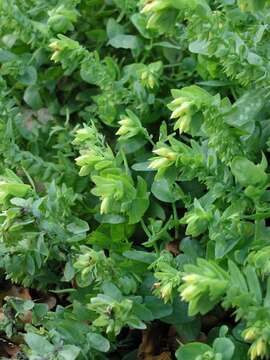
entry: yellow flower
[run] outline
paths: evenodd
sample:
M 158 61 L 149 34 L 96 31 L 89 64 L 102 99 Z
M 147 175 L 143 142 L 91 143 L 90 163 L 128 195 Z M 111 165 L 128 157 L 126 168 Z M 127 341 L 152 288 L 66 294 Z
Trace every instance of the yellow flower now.
M 175 161 L 177 157 L 177 153 L 173 151 L 166 147 L 161 147 L 163 148 L 160 148 L 152 151 L 156 154 L 163 157 L 169 159 L 167 160 Z
M 124 135 L 125 135 L 129 133 L 131 129 L 131 128 L 125 126 L 121 126 L 116 133 L 116 135 L 121 135 L 119 136 Z
M 176 108 L 173 112 L 171 116 L 171 119 L 176 118 L 177 118 L 188 112 L 190 108 L 191 102 L 187 102 L 189 101 L 185 102 L 180 106 Z
M 148 2 L 150 1 L 148 1 L 141 11 L 141 13 L 145 13 L 149 12 L 153 10 L 155 10 L 155 8 L 156 8 L 160 1 L 159 0 L 156 0 L 152 1 Z
M 141 13 L 145 13 L 159 11 L 164 9 L 170 5 L 170 1 L 166 0 L 148 0 L 145 5 L 141 11 Z
M 58 57 L 60 53 L 60 51 L 55 51 L 51 57 L 50 60 L 51 58 L 51 60 L 56 62 L 58 59 Z
M 267 345 L 265 341 L 261 336 L 257 341 L 252 344 L 249 350 L 249 352 L 251 359 L 252 360 L 256 359 L 258 357 L 263 357 L 266 355 L 267 351 Z
M 191 118 L 190 114 L 186 114 L 177 121 L 174 126 L 174 130 L 178 129 L 180 134 L 189 130 L 190 126 Z
M 59 49 L 59 45 L 58 41 L 55 41 L 53 42 L 48 46 L 55 51 L 61 50 Z
M 196 295 L 198 291 L 197 287 L 194 285 L 190 285 L 188 286 L 181 292 L 181 296 L 182 300 L 186 300 L 184 301 L 188 302 L 193 299 Z
M 134 125 L 132 120 L 130 118 L 126 117 L 122 118 L 118 123 L 122 126 L 131 127 Z
M 186 275 L 181 279 L 187 283 L 192 284 L 200 282 L 202 277 L 200 275 L 196 274 L 188 274 L 190 275 Z
M 162 287 L 161 292 L 161 297 L 166 303 L 169 299 L 170 300 L 172 293 L 172 285 L 171 283 L 167 283 L 166 285 Z
M 109 199 L 110 198 L 106 197 L 102 200 L 100 210 L 100 214 L 106 214 L 108 211 L 109 203 Z
M 187 101 L 187 99 L 183 97 L 179 97 L 177 98 L 170 103 L 170 105 L 174 106 L 178 106 L 182 104 Z
M 148 168 L 149 166 L 149 168 L 154 170 L 159 169 L 168 165 L 171 162 L 166 158 L 158 158 L 154 160 L 149 164 Z
M 247 329 L 244 332 L 243 337 L 244 335 L 244 340 L 247 341 L 253 341 L 256 337 L 258 334 L 258 329 L 255 327 L 251 327 Z

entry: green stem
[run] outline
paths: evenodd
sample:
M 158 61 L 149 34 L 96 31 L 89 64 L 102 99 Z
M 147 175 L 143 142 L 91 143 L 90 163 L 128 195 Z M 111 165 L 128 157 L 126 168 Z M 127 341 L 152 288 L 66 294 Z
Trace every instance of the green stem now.
M 155 144 L 153 140 L 152 141 L 152 136 L 150 135 L 149 134 L 147 130 L 148 129 L 143 128 L 143 131 L 144 135 L 149 142 L 150 142 L 153 147 L 155 146 Z
M 154 148 L 155 144 L 152 139 L 152 138 L 148 133 L 148 139 L 152 146 L 153 146 Z
M 151 236 L 151 234 L 148 229 L 143 219 L 141 219 L 141 225 L 148 238 L 152 237 Z M 157 245 L 154 241 L 153 246 L 154 248 L 156 253 L 159 254 L 159 250 Z
M 177 212 L 176 203 L 174 203 L 176 202 L 172 203 L 173 213 L 175 224 L 175 239 L 178 239 L 179 234 L 178 229 L 179 226 L 178 221 L 179 221 Z
M 33 180 L 30 175 L 24 167 L 22 165 L 22 170 L 23 170 L 26 176 L 34 191 L 36 192 L 36 188 Z
M 124 164 L 125 168 L 126 174 L 130 176 L 131 175 L 128 163 L 125 152 L 124 153 L 123 148 L 121 148 L 120 151 Z
M 180 66 L 180 63 L 175 63 L 173 64 L 169 64 L 162 66 L 165 68 L 172 68 Z

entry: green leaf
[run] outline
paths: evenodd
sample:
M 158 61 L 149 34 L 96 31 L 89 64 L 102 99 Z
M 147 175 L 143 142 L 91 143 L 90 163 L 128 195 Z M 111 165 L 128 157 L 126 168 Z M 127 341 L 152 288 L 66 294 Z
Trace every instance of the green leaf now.
M 193 53 L 205 55 L 209 54 L 208 53 L 208 42 L 205 40 L 197 40 L 189 44 L 189 51 Z
M 36 84 L 37 80 L 37 72 L 35 67 L 33 66 L 28 66 L 25 70 L 23 74 L 19 77 L 19 82 L 23 84 L 24 85 L 32 85 Z
M 65 266 L 64 271 L 64 275 L 63 279 L 64 281 L 68 281 L 68 282 L 72 280 L 73 279 L 75 275 L 75 271 L 74 267 L 73 267 L 71 262 L 68 261 Z
M 96 333 L 88 333 L 87 336 L 87 340 L 91 348 L 92 348 L 101 352 L 108 352 L 110 348 L 110 344 L 108 340 L 101 335 Z
M 229 260 L 228 263 L 231 281 L 231 285 L 237 287 L 238 287 L 241 292 L 246 293 L 248 292 L 248 289 L 247 284 L 245 278 L 242 273 L 233 261 Z
M 151 264 L 152 263 L 157 259 L 157 255 L 156 254 L 142 251 L 135 250 L 131 250 L 129 251 L 125 251 L 123 254 L 126 258 L 147 264 Z
M 133 50 L 138 48 L 141 46 L 140 43 L 139 39 L 137 36 L 133 35 L 118 34 L 109 40 L 108 44 L 117 49 L 120 48 L 127 49 L 131 49 Z
M 250 291 L 259 305 L 262 301 L 262 293 L 260 283 L 255 269 L 250 266 L 248 266 L 245 268 L 245 272 L 247 279 L 248 286 Z
M 109 18 L 106 28 L 108 37 L 109 39 L 113 39 L 115 37 L 124 33 L 124 29 L 122 25 L 121 25 L 113 18 Z
M 63 349 L 59 352 L 59 355 L 61 359 L 66 360 L 74 360 L 79 356 L 80 352 L 81 351 L 79 347 L 72 345 L 64 345 Z
M 136 13 L 131 16 L 131 20 L 133 24 L 143 37 L 147 39 L 151 39 L 152 37 L 151 30 L 150 32 L 148 28 L 147 30 L 147 18 L 141 14 L 140 13 Z
M 234 158 L 231 165 L 231 169 L 233 174 L 238 182 L 243 186 L 253 185 L 256 186 L 256 185 L 260 186 L 264 185 L 267 180 L 267 176 L 265 172 L 263 167 L 259 164 L 260 165 L 256 165 L 249 160 L 247 158 L 238 156 Z
M 199 356 L 201 356 L 207 352 L 212 351 L 211 347 L 207 345 L 202 343 L 195 342 L 193 343 L 187 344 L 182 346 L 177 350 L 175 355 L 177 360 L 198 360 Z
M 89 226 L 87 222 L 83 220 L 77 218 L 73 220 L 75 221 L 67 225 L 67 229 L 74 234 L 79 234 L 84 233 L 88 231 L 89 231 Z
M 33 85 L 32 85 L 25 89 L 23 98 L 27 105 L 29 105 L 32 109 L 36 110 L 40 109 L 43 105 L 43 103 L 39 92 L 39 88 L 37 86 Z
M 129 224 L 134 224 L 140 221 L 149 206 L 149 194 L 147 191 L 147 185 L 143 178 L 139 177 L 138 176 L 137 192 L 136 199 L 133 201 L 129 210 Z
M 220 337 L 215 340 L 213 344 L 213 348 L 215 352 L 221 354 L 222 356 L 222 360 L 230 360 L 233 358 L 235 347 L 234 343 L 229 339 L 224 337 Z
M 35 352 L 36 355 L 42 355 L 51 353 L 54 349 L 54 347 L 45 337 L 38 335 L 34 333 L 27 333 L 25 336 L 25 340 L 30 349 Z
M 162 300 L 157 298 L 153 296 L 146 296 L 144 300 L 145 305 L 151 312 L 154 319 L 161 319 L 169 316 L 172 314 L 173 310 L 172 306 L 169 304 L 165 304 Z
M 159 200 L 163 202 L 172 203 L 176 202 L 184 196 L 183 192 L 180 187 L 176 184 L 175 183 L 171 183 L 165 178 L 161 178 L 163 179 L 158 179 L 154 181 L 152 185 L 151 190 L 154 196 Z

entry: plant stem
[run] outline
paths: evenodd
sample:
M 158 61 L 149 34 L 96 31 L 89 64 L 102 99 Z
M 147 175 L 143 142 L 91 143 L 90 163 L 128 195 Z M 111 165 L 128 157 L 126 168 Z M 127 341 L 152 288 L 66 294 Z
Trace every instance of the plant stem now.
M 126 174 L 129 175 L 130 175 L 130 171 L 127 159 L 125 153 L 121 147 L 120 152 L 124 163 Z
M 179 221 L 177 212 L 176 203 L 174 203 L 176 202 L 172 203 L 173 213 L 175 224 L 175 239 L 178 239 L 179 234 L 178 229 L 179 226 L 178 221 Z

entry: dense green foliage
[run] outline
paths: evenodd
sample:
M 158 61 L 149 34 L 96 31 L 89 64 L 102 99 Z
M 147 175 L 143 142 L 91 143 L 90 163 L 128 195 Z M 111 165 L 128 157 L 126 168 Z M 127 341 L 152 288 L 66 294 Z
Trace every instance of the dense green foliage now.
M 270 231 L 267 221 L 270 215 L 269 169 L 270 133 L 270 50 L 270 3 L 265 0 L 73 0 L 0 0 L 1 34 L 0 65 L 0 264 L 2 283 L 7 281 L 37 292 L 55 294 L 58 305 L 52 309 L 40 301 L 10 296 L 3 303 L 0 330 L 4 338 L 20 344 L 21 353 L 16 356 L 33 360 L 136 359 L 138 346 L 133 336 L 157 321 L 175 328 L 178 349 L 171 355 L 179 360 L 243 360 L 270 357 Z M 204 325 L 210 313 L 219 320 L 206 331 Z M 31 310 L 31 322 L 22 320 Z M 202 331 L 205 337 L 204 342 L 199 342 Z

